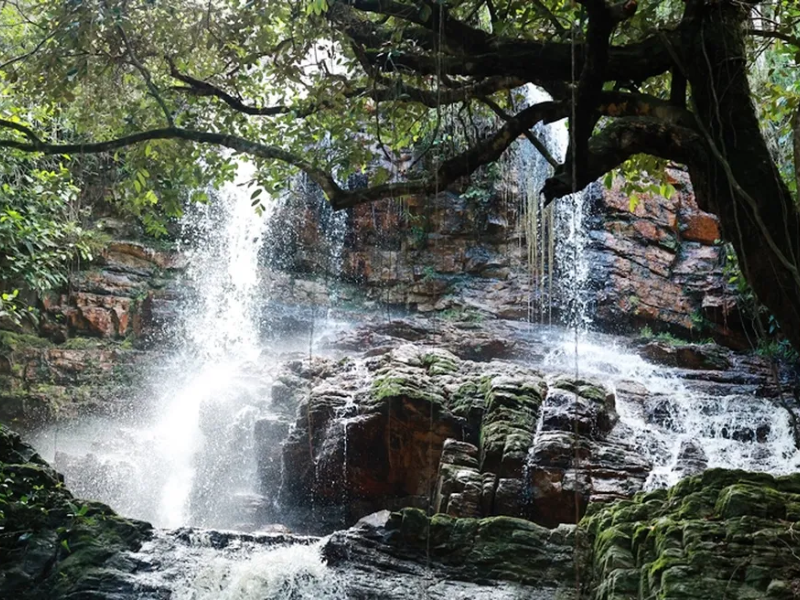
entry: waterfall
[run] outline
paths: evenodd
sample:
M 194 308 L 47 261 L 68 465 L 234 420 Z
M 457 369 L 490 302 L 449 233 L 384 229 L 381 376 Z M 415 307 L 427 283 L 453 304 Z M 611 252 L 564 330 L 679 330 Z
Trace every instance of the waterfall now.
M 613 337 L 594 334 L 585 336 L 578 342 L 581 376 L 603 382 L 615 393 L 620 423 L 617 435 L 623 443 L 632 445 L 654 465 L 646 486 L 652 488 L 672 485 L 691 471 L 686 469 L 687 450 L 703 457 L 704 466 L 784 474 L 795 472 L 800 469 L 800 452 L 795 445 L 792 417 L 787 410 L 766 398 L 757 397 L 745 388 L 724 393 L 692 385 L 691 381 L 683 379 L 679 370 L 652 364 Z M 574 340 L 556 336 L 545 341 L 551 348 L 545 357 L 544 366 L 547 370 L 570 371 L 574 357 Z
M 520 180 L 519 190 L 520 200 L 525 217 L 523 223 L 528 250 L 527 254 L 532 294 L 529 310 L 529 320 L 552 324 L 554 308 L 565 325 L 585 332 L 591 320 L 589 309 L 589 280 L 590 270 L 587 254 L 588 241 L 587 222 L 589 205 L 587 189 L 556 200 L 546 207 L 540 193 L 545 181 L 553 172 L 552 167 L 541 153 L 526 139 L 519 139 L 514 145 L 511 151 L 515 174 Z M 555 159 L 563 162 L 567 151 L 569 135 L 565 119 L 548 125 L 537 125 L 533 132 L 544 144 Z M 522 88 L 523 96 L 521 108 L 552 99 L 542 90 L 529 84 Z
M 235 182 L 210 193 L 211 202 L 189 206 L 182 220 L 182 246 L 189 263 L 183 284 L 189 295 L 182 300 L 177 322 L 168 328 L 173 348 L 172 356 L 154 366 L 143 388 L 152 390 L 152 397 L 130 408 L 130 413 L 118 418 L 101 417 L 85 418 L 66 427 L 50 427 L 38 433 L 33 442 L 66 476 L 69 486 L 83 497 L 105 501 L 124 514 L 168 528 L 189 524 L 221 527 L 248 526 L 241 522 L 247 512 L 242 505 L 258 504 L 255 447 L 253 435 L 255 419 L 269 414 L 268 393 L 271 382 L 259 348 L 259 256 L 270 211 L 259 217 L 251 204 L 251 189 L 244 185 L 253 175 L 253 165 L 242 162 Z
M 259 282 L 258 258 L 271 203 L 267 202 L 267 212 L 261 217 L 251 205 L 251 190 L 244 185 L 253 175 L 253 165 L 241 162 L 236 182 L 224 186 L 208 204 L 190 206 L 182 222 L 188 261 L 187 282 L 194 293 L 194 301 L 186 305 L 181 316 L 180 330 L 183 345 L 176 363 L 175 386 L 170 386 L 160 402 L 153 433 L 170 474 L 162 490 L 156 522 L 172 528 L 187 523 L 211 524 L 230 507 L 232 490 L 240 494 L 253 494 L 256 469 L 252 433 L 263 385 L 256 376 L 259 355 L 257 309 Z

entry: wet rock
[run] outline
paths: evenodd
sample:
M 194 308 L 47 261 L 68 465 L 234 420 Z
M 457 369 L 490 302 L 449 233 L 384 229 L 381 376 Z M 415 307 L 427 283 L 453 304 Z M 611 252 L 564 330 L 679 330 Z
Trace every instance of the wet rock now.
M 526 467 L 526 487 L 529 496 L 526 517 L 550 527 L 562 523 L 575 523 L 584 513 L 590 501 L 603 501 L 627 497 L 642 489 L 651 466 L 634 447 L 618 439 L 613 440 L 608 438 L 618 420 L 614 406 L 614 396 L 601 386 L 580 380 L 562 379 L 553 383 L 562 387 L 551 388 L 542 407 L 541 429 L 535 439 Z
M 708 460 L 705 452 L 702 447 L 696 441 L 690 440 L 683 440 L 681 444 L 677 457 L 676 471 L 685 476 L 695 475 L 705 470 L 708 466 Z
M 732 366 L 728 351 L 713 344 L 671 344 L 663 342 L 653 341 L 641 348 L 642 355 L 657 363 L 684 369 L 705 370 L 726 370 Z
M 433 384 L 433 377 L 446 376 L 453 367 L 454 358 L 442 352 L 427 352 L 405 347 L 379 360 L 365 390 L 361 381 L 350 380 L 351 390 L 343 389 L 341 378 L 313 388 L 298 410 L 298 418 L 283 447 L 284 480 L 282 502 L 292 506 L 342 506 L 352 521 L 393 501 L 427 506 L 436 483 L 439 460 L 446 439 L 461 437 L 465 422 L 448 411 L 443 393 Z
M 593 280 L 597 295 L 596 324 L 615 332 L 636 332 L 645 324 L 655 331 L 668 330 L 687 338 L 712 336 L 716 341 L 737 349 L 749 348 L 746 325 L 735 300 L 736 295 L 723 271 L 724 253 L 718 242 L 720 235 L 716 217 L 700 210 L 690 189 L 684 185 L 668 199 L 657 195 L 638 194 L 639 202 L 631 212 L 629 197 L 617 186 L 598 195 L 594 211 L 598 217 L 593 223 L 590 235 L 592 242 L 589 259 L 593 265 Z M 685 175 L 670 170 L 680 178 Z
M 37 336 L 0 331 L 0 419 L 25 428 L 58 419 L 69 419 L 94 412 L 109 413 L 123 408 L 120 391 L 128 386 L 137 377 L 145 358 L 141 353 L 130 348 L 122 348 L 117 343 L 94 340 L 73 339 L 59 346 Z
M 498 474 L 502 478 L 520 478 L 528 451 L 532 443 L 541 402 L 547 386 L 542 379 L 534 377 L 501 376 L 493 378 L 485 386 L 486 409 L 481 427 L 481 470 Z
M 629 599 L 644 597 L 695 600 L 723 597 L 739 600 L 762 598 L 794 598 L 798 573 L 797 554 L 800 549 L 800 541 L 793 531 L 793 523 L 799 516 L 800 480 L 797 475 L 775 478 L 769 475 L 711 469 L 700 475 L 685 479 L 671 489 L 637 495 L 634 499 L 599 507 L 581 525 L 590 553 L 592 580 L 586 583 L 586 590 L 614 590 L 614 598 Z
M 2 510 L 0 516 L 4 534 L 0 537 L 0 597 L 24 600 L 57 600 L 63 598 L 92 598 L 100 600 L 113 600 L 127 592 L 132 596 L 134 592 L 129 576 L 139 566 L 129 553 L 138 549 L 150 534 L 150 525 L 120 517 L 104 504 L 75 499 L 62 485 L 62 478 L 13 432 L 0 425 L 0 466 L 4 479 Z
M 277 492 L 280 488 L 282 476 L 282 461 L 281 442 L 286 438 L 291 424 L 286 420 L 271 418 L 263 418 L 255 421 L 253 435 L 256 444 L 255 448 L 258 479 L 261 492 L 274 500 L 277 499 Z
M 336 568 L 352 565 L 390 574 L 396 570 L 413 569 L 414 564 L 428 564 L 438 578 L 466 581 L 483 581 L 504 580 L 535 588 L 520 588 L 516 592 L 532 598 L 569 598 L 573 566 L 572 555 L 574 528 L 566 526 L 550 530 L 524 520 L 507 517 L 494 517 L 483 519 L 456 519 L 443 514 L 428 518 L 419 510 L 405 509 L 398 513 L 382 513 L 381 518 L 335 534 L 326 542 L 323 552 L 329 564 Z
M 453 439 L 447 439 L 443 445 L 438 472 L 434 504 L 434 511 L 444 513 L 457 517 L 477 517 L 482 515 L 483 478 L 478 468 L 478 448 L 471 444 Z

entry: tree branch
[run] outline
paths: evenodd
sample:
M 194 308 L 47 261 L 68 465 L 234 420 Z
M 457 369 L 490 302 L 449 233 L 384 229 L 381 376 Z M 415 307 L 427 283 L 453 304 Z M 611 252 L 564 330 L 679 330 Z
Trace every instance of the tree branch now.
M 40 141 L 29 128 L 12 122 L 0 121 L 0 126 L 23 133 L 29 138 L 30 142 L 8 139 L 0 139 L 0 148 L 10 148 L 26 152 L 40 152 L 47 155 L 104 153 L 148 141 L 172 139 L 220 146 L 268 160 L 279 160 L 303 170 L 325 193 L 334 209 L 341 209 L 387 197 L 430 193 L 442 189 L 459 178 L 470 174 L 483 165 L 497 160 L 510 144 L 524 131 L 540 121 L 556 120 L 565 116 L 567 110 L 563 103 L 545 102 L 528 107 L 513 117 L 494 134 L 475 146 L 445 161 L 434 174 L 426 178 L 404 182 L 396 182 L 355 190 L 343 190 L 331 175 L 296 155 L 277 147 L 264 145 L 233 135 L 170 127 L 142 132 L 102 142 L 55 144 Z
M 4 119 L 0 119 L 0 127 L 14 130 L 23 134 L 34 144 L 41 143 L 41 141 L 37 135 L 29 128 L 19 123 Z
M 517 137 L 540 121 L 553 121 L 566 116 L 569 108 L 562 102 L 545 102 L 528 107 L 510 119 L 494 134 L 473 147 L 445 161 L 434 174 L 429 177 L 410 181 L 393 183 L 356 190 L 344 191 L 336 197 L 329 197 L 334 210 L 342 209 L 392 196 L 431 194 L 443 189 L 461 177 L 468 176 L 481 166 L 496 161 Z
M 588 169 L 588 143 L 598 119 L 595 109 L 600 102 L 603 85 L 606 79 L 605 74 L 609 59 L 610 39 L 612 32 L 619 22 L 632 16 L 636 12 L 637 6 L 636 0 L 629 0 L 609 6 L 605 0 L 577 0 L 586 8 L 588 15 L 588 23 L 586 35 L 587 52 L 575 93 L 573 110 L 570 122 L 570 148 L 568 160 L 577 171 L 576 179 L 581 180 Z
M 294 154 L 277 147 L 261 144 L 233 135 L 170 127 L 146 131 L 101 142 L 86 142 L 54 144 L 41 141 L 28 128 L 0 119 L 0 126 L 22 132 L 29 138 L 30 142 L 0 138 L 0 148 L 10 148 L 26 152 L 39 152 L 47 155 L 70 154 L 95 154 L 109 152 L 153 140 L 178 140 L 220 146 L 268 160 L 279 160 L 305 171 L 323 190 L 330 197 L 334 197 L 343 191 L 330 175 Z
M 747 29 L 745 33 L 752 36 L 774 39 L 778 39 L 800 48 L 800 38 L 779 31 L 752 29 Z
M 526 83 L 520 79 L 511 77 L 491 77 L 478 82 L 439 91 L 427 90 L 409 85 L 399 80 L 394 81 L 375 73 L 378 81 L 384 87 L 376 88 L 356 87 L 344 93 L 344 98 L 369 97 L 378 102 L 401 99 L 416 102 L 432 108 L 442 105 L 447 105 L 517 87 Z M 261 107 L 249 105 L 209 82 L 194 78 L 178 71 L 172 60 L 168 58 L 171 76 L 187 84 L 188 88 L 178 87 L 177 90 L 200 96 L 216 97 L 238 112 L 253 116 L 272 116 L 291 113 L 298 118 L 303 118 L 321 110 L 332 108 L 334 104 L 324 101 L 310 104 L 302 108 L 280 105 Z
M 526 81 L 570 81 L 572 68 L 572 45 L 561 42 L 544 42 L 495 35 L 480 38 L 486 40 L 483 50 L 437 56 L 424 52 L 411 52 L 398 49 L 392 37 L 396 30 L 381 29 L 371 22 L 359 16 L 355 8 L 337 1 L 328 13 L 335 28 L 364 47 L 364 55 L 374 67 L 384 72 L 404 70 L 423 75 L 459 75 L 477 78 L 499 76 L 517 77 Z M 639 82 L 668 71 L 672 66 L 672 60 L 663 42 L 662 32 L 669 38 L 681 36 L 680 29 L 654 33 L 638 43 L 609 47 L 605 81 L 621 80 Z M 590 52 L 586 43 L 577 43 L 575 47 L 576 69 L 582 70 Z M 354 7 L 369 5 L 372 12 L 378 12 L 383 0 L 359 0 Z M 427 39 L 417 39 L 412 32 L 404 30 L 404 39 L 415 42 L 418 48 L 426 48 Z M 408 5 L 400 5 L 402 10 L 392 1 L 394 16 L 411 12 Z M 611 11 L 612 16 L 622 11 L 623 3 Z M 408 18 L 414 23 L 420 22 L 418 16 Z M 483 31 L 479 36 L 489 36 Z
M 166 119 L 168 127 L 174 127 L 174 118 L 172 112 L 168 107 L 161 95 L 157 87 L 153 82 L 150 72 L 138 58 L 132 47 L 124 30 L 119 24 L 116 28 L 122 39 L 128 56 L 132 65 L 139 71 L 143 78 L 149 91 L 160 107 Z
M 708 157 L 705 141 L 702 136 L 693 129 L 668 123 L 652 117 L 624 117 L 615 120 L 590 139 L 588 147 L 587 171 L 579 175 L 578 181 L 573 181 L 571 168 L 564 166 L 552 177 L 547 180 L 542 190 L 547 203 L 582 189 L 606 173 L 617 167 L 636 154 L 645 153 L 680 163 L 697 165 L 708 164 Z
M 534 146 L 553 168 L 557 168 L 561 165 L 552 155 L 546 145 L 534 135 L 530 129 L 526 129 L 523 133 L 530 143 Z M 495 102 L 489 98 L 484 97 L 480 100 L 485 104 L 502 119 L 507 122 L 513 118 L 505 111 Z

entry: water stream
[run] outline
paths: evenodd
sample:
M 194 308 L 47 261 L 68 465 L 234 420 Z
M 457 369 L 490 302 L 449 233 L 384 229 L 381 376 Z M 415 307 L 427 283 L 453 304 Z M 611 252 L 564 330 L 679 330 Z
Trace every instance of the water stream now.
M 154 367 L 151 384 L 157 395 L 122 418 L 85 419 L 68 428 L 62 426 L 43 429 L 32 440 L 45 457 L 67 474 L 67 484 L 79 496 L 106 501 L 123 514 L 149 521 L 166 530 L 188 526 L 253 532 L 263 525 L 263 508 L 275 502 L 258 482 L 256 426 L 274 417 L 271 390 L 281 347 L 274 339 L 266 349 L 261 334 L 265 288 L 262 254 L 271 213 L 257 216 L 250 203 L 251 189 L 234 184 L 220 190 L 210 205 L 193 207 L 184 219 L 183 229 L 189 266 L 185 285 L 192 291 L 172 335 L 179 342 L 172 356 Z M 790 414 L 770 401 L 740 391 L 719 395 L 694 387 L 677 371 L 650 364 L 614 337 L 588 334 L 589 301 L 585 194 L 576 194 L 545 210 L 537 197 L 550 168 L 531 148 L 518 153 L 517 173 L 527 173 L 525 184 L 530 233 L 537 232 L 530 253 L 533 277 L 541 288 L 534 321 L 547 321 L 545 303 L 557 303 L 562 320 L 571 330 L 541 328 L 542 368 L 548 374 L 571 372 L 579 365 L 580 376 L 601 381 L 616 392 L 619 432 L 654 465 L 647 487 L 673 484 L 685 473 L 680 461 L 688 443 L 700 447 L 708 465 L 782 473 L 800 469 Z M 294 539 L 292 544 L 273 543 L 265 538 L 230 537 L 222 546 L 207 531 L 160 531 L 138 557 L 149 565 L 145 584 L 155 590 L 170 590 L 175 600 L 333 599 L 347 597 L 345 582 L 322 559 L 318 542 Z M 325 276 L 335 278 L 341 266 L 345 221 L 338 216 L 325 227 L 331 241 Z M 564 156 L 567 132 L 560 122 L 537 131 L 558 158 Z M 343 477 L 348 474 L 347 432 L 357 406 L 350 402 L 335 414 L 344 432 Z M 516 597 L 516 591 L 499 591 L 493 596 L 477 590 L 472 597 Z M 541 94 L 531 87 L 526 101 L 541 101 Z M 354 373 L 364 373 L 363 360 L 357 358 Z M 285 348 L 292 349 L 297 340 L 289 339 Z M 240 177 L 249 178 L 246 165 Z
M 39 432 L 33 443 L 60 469 L 65 471 L 75 492 L 106 501 L 125 514 L 165 527 L 192 525 L 227 527 L 239 525 L 243 506 L 256 495 L 256 465 L 253 435 L 255 419 L 269 414 L 270 369 L 260 346 L 257 311 L 260 300 L 258 257 L 268 213 L 259 217 L 251 206 L 249 189 L 243 185 L 251 176 L 249 163 L 242 163 L 237 181 L 212 194 L 211 203 L 191 206 L 182 221 L 182 243 L 189 262 L 184 282 L 189 296 L 178 322 L 171 326 L 171 337 L 177 341 L 173 354 L 161 364 L 154 365 L 148 387 L 157 390 L 151 401 L 118 419 L 92 418 L 68 427 L 52 428 Z

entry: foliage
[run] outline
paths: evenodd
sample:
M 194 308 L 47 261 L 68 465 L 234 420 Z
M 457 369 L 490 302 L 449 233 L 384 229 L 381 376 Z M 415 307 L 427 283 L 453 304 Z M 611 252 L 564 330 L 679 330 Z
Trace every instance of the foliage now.
M 77 191 L 70 172 L 62 160 L 37 160 L 21 153 L 9 153 L 0 165 L 0 247 L 3 251 L 0 261 L 0 318 L 8 318 L 17 323 L 26 316 L 34 316 L 33 308 L 23 302 L 20 290 L 42 292 L 65 284 L 69 265 L 75 260 L 91 261 L 104 241 L 96 232 L 84 230 L 80 227 L 81 212 Z
M 797 181 L 788 146 L 799 100 L 797 77 L 800 13 L 794 0 L 721 0 L 715 4 L 737 27 L 717 27 L 715 39 L 695 19 L 715 19 L 714 11 L 692 13 L 701 0 L 647 0 L 621 4 L 588 1 L 448 0 L 433 2 L 350 0 L 175 0 L 19 0 L 0 8 L 0 86 L 0 148 L 50 154 L 99 153 L 117 174 L 112 197 L 156 233 L 166 231 L 157 214 L 178 215 L 189 191 L 234 178 L 237 152 L 250 155 L 256 166 L 252 204 L 259 211 L 298 169 L 307 172 L 338 209 L 386 197 L 430 194 L 457 183 L 499 158 L 522 135 L 535 142 L 534 124 L 568 119 L 573 137 L 567 160 L 544 185 L 547 200 L 561 197 L 610 172 L 622 175 L 632 211 L 642 193 L 669 197 L 675 190 L 663 177 L 667 159 L 705 167 L 719 145 L 727 153 L 742 123 L 751 122 L 753 101 L 761 107 L 762 127 L 775 159 L 766 176 L 777 182 L 759 203 L 783 202 Z M 781 248 L 795 248 L 793 227 L 784 236 L 772 222 L 733 241 L 741 251 L 747 239 L 783 236 L 768 252 L 759 276 L 785 279 L 780 285 L 760 284 L 758 294 L 790 325 L 796 317 L 784 295 L 800 296 L 800 275 L 793 261 L 782 260 Z M 736 92 L 739 105 L 725 115 L 697 107 L 708 81 L 713 89 L 719 65 L 743 64 L 742 57 L 756 66 L 752 89 L 730 85 L 725 98 Z M 714 202 L 726 232 L 734 231 L 728 204 L 750 200 L 763 182 L 749 176 L 743 194 L 730 182 L 697 188 L 724 198 Z M 542 85 L 556 100 L 526 107 L 520 100 L 522 83 Z M 747 26 L 747 56 L 737 55 L 739 44 L 727 45 L 724 32 L 737 31 Z M 769 164 L 766 147 L 747 141 L 752 164 Z M 480 170 L 466 193 L 489 202 Z M 720 58 L 703 67 L 696 50 L 700 47 L 720 52 Z M 368 187 L 349 190 L 343 182 L 369 172 Z M 590 23 L 606 32 L 598 37 L 589 35 Z M 728 70 L 719 77 L 738 77 L 741 69 Z M 748 21 L 741 7 L 755 5 Z M 717 166 L 703 171 L 719 179 Z M 582 163 L 595 158 L 592 170 Z
M 436 148 L 436 164 L 486 135 L 479 115 L 493 114 L 478 96 L 456 103 L 441 100 L 441 85 L 426 74 L 392 66 L 421 45 L 416 21 L 434 18 L 433 10 L 443 10 L 470 26 L 509 40 L 569 41 L 572 23 L 584 30 L 588 14 L 579 4 L 558 0 L 531 3 L 497 0 L 492 3 L 453 0 L 439 4 L 423 4 L 412 18 L 361 12 L 352 17 L 376 36 L 391 32 L 369 62 L 358 49 L 336 2 L 321 0 L 222 1 L 210 4 L 189 0 L 166 2 L 159 0 L 80 0 L 68 3 L 44 0 L 6 4 L 0 12 L 0 45 L 9 59 L 2 68 L 7 116 L 35 129 L 57 123 L 56 140 L 66 141 L 111 138 L 172 125 L 195 131 L 220 131 L 291 152 L 342 180 L 415 146 Z M 148 208 L 157 203 L 167 204 L 167 215 L 180 212 L 177 190 L 202 189 L 202 182 L 231 180 L 232 156 L 209 146 L 187 147 L 172 139 L 154 139 L 113 154 L 122 167 L 114 196 L 159 229 Z M 795 48 L 785 41 L 772 39 L 767 54 L 766 84 L 758 87 L 775 128 L 776 148 L 783 148 L 789 114 L 796 105 L 797 79 L 790 73 Z M 612 44 L 637 43 L 659 27 L 676 27 L 684 6 L 677 0 L 642 1 L 635 15 L 612 33 Z M 669 187 L 641 183 L 639 173 L 656 180 L 663 174 L 663 160 L 640 154 L 619 168 L 632 193 L 655 192 L 669 197 Z M 279 191 L 296 165 L 258 158 L 258 183 L 271 192 Z M 796 28 L 797 8 L 788 0 L 770 0 L 764 10 L 783 32 Z M 607 89 L 634 89 L 660 98 L 669 93 L 668 73 L 639 82 L 608 82 Z M 440 97 L 439 109 L 405 90 L 411 85 Z M 509 90 L 502 89 L 492 97 L 501 107 L 512 111 L 515 104 Z M 392 171 L 384 166 L 376 171 L 377 184 Z M 277 110 L 253 114 L 269 106 Z

